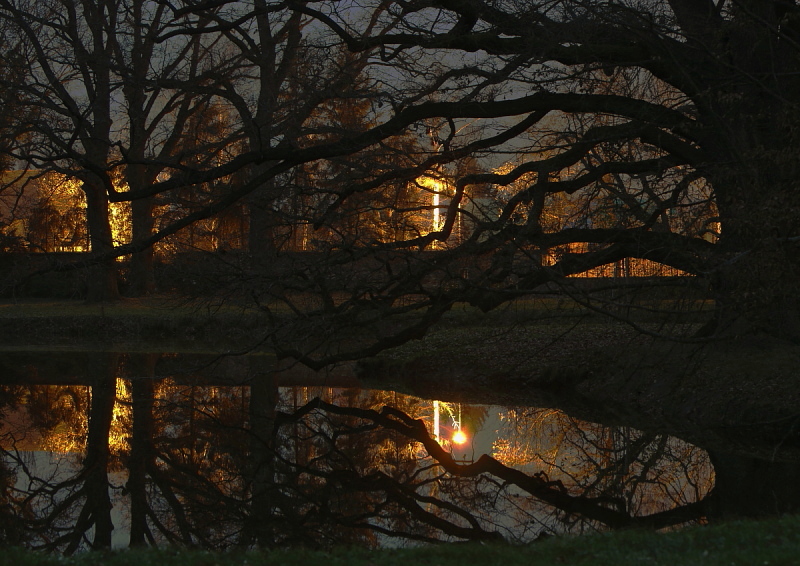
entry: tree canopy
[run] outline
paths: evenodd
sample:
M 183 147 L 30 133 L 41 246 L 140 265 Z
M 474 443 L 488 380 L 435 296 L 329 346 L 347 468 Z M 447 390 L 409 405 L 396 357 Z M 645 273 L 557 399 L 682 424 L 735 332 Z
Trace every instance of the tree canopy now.
M 798 267 L 796 166 L 799 8 L 794 2 L 741 0 L 614 2 L 418 1 L 374 2 L 329 1 L 173 3 L 108 0 L 91 5 L 123 22 L 141 6 L 165 15 L 166 26 L 145 25 L 143 37 L 171 58 L 180 46 L 199 45 L 197 71 L 141 77 L 137 85 L 154 96 L 167 86 L 188 110 L 211 101 L 229 114 L 225 153 L 196 147 L 194 156 L 134 153 L 107 133 L 116 127 L 108 105 L 102 135 L 79 136 L 99 91 L 86 91 L 86 104 L 50 108 L 80 126 L 64 158 L 83 175 L 157 162 L 164 175 L 119 191 L 109 182 L 96 190 L 107 201 L 167 202 L 185 188 L 215 185 L 160 223 L 148 226 L 128 244 L 101 250 L 96 261 L 143 251 L 204 219 L 247 202 L 248 253 L 258 261 L 245 263 L 235 285 L 281 324 L 287 311 L 302 314 L 269 336 L 277 350 L 314 366 L 371 354 L 419 335 L 458 301 L 488 309 L 619 262 L 633 262 L 649 274 L 682 274 L 715 302 L 714 314 L 697 338 L 757 332 L 795 340 L 799 337 L 795 284 Z M 16 38 L 14 54 L 26 53 L 37 74 L 21 90 L 33 97 L 45 82 L 70 101 L 55 70 L 69 65 L 46 52 L 40 36 L 19 22 L 53 25 L 28 13 L 23 2 L 8 1 L 0 6 L 7 35 Z M 109 102 L 134 79 L 118 66 L 130 63 L 123 57 L 101 65 Z M 328 346 L 334 327 L 370 337 Z M 74 35 L 55 23 L 52 37 L 69 42 Z M 104 156 L 100 161 L 72 148 L 79 142 Z M 77 67 L 73 76 L 93 77 L 100 69 Z M 90 7 L 66 2 L 78 14 L 92 14 Z M 134 133 L 132 117 L 118 127 Z

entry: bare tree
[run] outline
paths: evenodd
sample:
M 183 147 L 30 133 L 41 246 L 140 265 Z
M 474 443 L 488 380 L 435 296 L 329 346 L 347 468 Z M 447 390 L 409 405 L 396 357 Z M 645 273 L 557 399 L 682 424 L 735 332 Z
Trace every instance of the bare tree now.
M 250 198 L 250 234 L 304 223 L 326 237 L 325 256 L 280 257 L 259 273 L 245 273 L 245 287 L 271 318 L 269 338 L 278 352 L 317 367 L 340 360 L 367 356 L 421 335 L 458 301 L 488 310 L 573 276 L 629 259 L 651 261 L 696 277 L 700 288 L 710 288 L 717 309 L 702 332 L 685 340 L 762 332 L 777 340 L 800 337 L 794 283 L 797 273 L 795 68 L 798 64 L 796 7 L 782 2 L 611 2 L 599 6 L 582 2 L 376 2 L 356 5 L 331 0 L 326 2 L 189 4 L 171 7 L 174 18 L 187 18 L 162 38 L 222 35 L 233 60 L 245 62 L 239 75 L 215 76 L 199 92 L 228 101 L 241 118 L 246 147 L 222 162 L 181 163 L 170 177 L 120 194 L 95 181 L 99 171 L 109 171 L 109 137 L 109 111 L 95 104 L 84 107 L 98 113 L 90 133 L 83 113 L 61 132 L 85 132 L 87 183 L 105 187 L 93 193 L 95 201 L 147 199 L 247 170 L 246 179 L 128 246 L 96 248 L 103 258 L 139 252 L 189 225 Z M 359 178 L 344 176 L 335 191 L 323 190 L 312 211 L 284 206 L 299 169 L 333 171 L 336 160 L 372 165 L 375 148 L 403 154 L 396 140 L 414 138 L 432 142 L 410 159 Z M 416 227 L 389 241 L 336 224 L 350 204 L 369 203 Z M 323 103 L 336 104 L 349 98 L 370 101 L 365 126 L 325 136 L 313 119 Z M 385 199 L 387 186 L 417 186 L 420 199 Z M 547 224 L 561 205 L 574 206 L 574 223 Z M 323 53 L 343 45 L 352 55 L 320 59 Z M 109 91 L 107 73 L 99 68 L 97 91 Z M 485 197 L 493 191 L 507 192 L 497 204 Z M 34 52 L 44 64 L 56 60 L 53 54 Z M 7 1 L 8 21 L 20 9 Z M 463 225 L 471 228 L 457 240 L 452 237 Z M 472 159 L 470 172 L 455 165 Z M 424 176 L 434 177 L 439 185 L 423 184 Z M 54 82 L 54 93 L 71 94 Z
M 36 456 L 19 445 L 25 441 L 26 431 L 5 427 L 3 458 L 14 476 L 28 479 L 27 489 L 14 488 L 13 506 L 19 532 L 24 533 L 25 543 L 31 547 L 70 554 L 88 548 L 110 548 L 113 530 L 111 481 L 109 477 L 113 458 L 109 440 L 116 397 L 115 374 L 118 368 L 118 354 L 92 356 L 81 371 L 88 371 L 92 385 L 91 399 L 84 388 L 53 390 L 32 388 L 28 390 L 28 400 L 32 403 L 29 424 L 40 429 L 45 439 L 59 424 L 73 430 L 75 443 L 50 446 L 69 455 L 56 459 L 44 470 L 34 471 L 47 457 L 37 461 Z M 78 454 L 76 449 L 84 448 L 83 454 Z
M 169 176 L 186 162 L 196 164 L 220 159 L 220 150 L 233 143 L 231 130 L 208 127 L 220 119 L 218 114 L 224 110 L 215 107 L 213 96 L 202 91 L 209 81 L 207 76 L 229 72 L 236 59 L 229 60 L 220 45 L 220 35 L 196 33 L 190 36 L 169 36 L 174 27 L 187 23 L 164 3 L 149 4 L 135 1 L 125 7 L 125 23 L 130 32 L 117 34 L 112 38 L 114 57 L 125 103 L 126 116 L 118 119 L 127 126 L 127 137 L 117 140 L 124 163 L 124 181 L 129 190 L 140 190 L 155 182 L 161 176 Z M 154 248 L 149 246 L 131 257 L 131 292 L 136 295 L 154 292 L 156 285 L 154 274 Z M 132 200 L 132 240 L 150 238 L 156 225 L 158 213 L 153 198 Z M 196 32 L 201 32 L 210 22 L 201 20 L 193 23 Z M 203 136 L 199 130 L 200 123 L 206 128 Z
M 320 338 L 338 324 L 353 329 L 353 344 L 367 344 L 355 338 L 360 326 L 373 340 L 364 348 L 325 347 L 307 328 L 278 343 L 279 349 L 313 365 L 371 354 L 416 335 L 460 300 L 487 310 L 551 284 L 628 258 L 651 261 L 699 278 L 700 287 L 709 286 L 716 306 L 712 320 L 694 339 L 762 332 L 780 341 L 800 338 L 794 284 L 797 238 L 794 144 L 796 124 L 796 8 L 780 2 L 740 2 L 657 2 L 646 4 L 615 2 L 599 5 L 583 3 L 396 2 L 354 7 L 342 2 L 292 3 L 293 10 L 315 18 L 354 52 L 372 54 L 368 73 L 381 78 L 383 109 L 375 112 L 377 126 L 334 146 L 318 145 L 293 153 L 291 159 L 333 159 L 336 152 L 358 153 L 402 131 L 426 129 L 436 140 L 424 167 L 430 169 L 472 154 L 485 172 L 452 177 L 440 225 L 385 245 L 354 239 L 318 278 L 324 285 L 307 274 L 298 287 L 324 296 L 315 318 Z M 520 182 L 505 202 L 483 218 L 475 217 L 472 235 L 455 247 L 450 240 L 461 218 L 470 215 L 468 188 L 481 184 L 504 187 Z M 352 184 L 315 218 L 320 227 L 346 202 L 383 189 L 387 176 L 370 183 Z M 551 205 L 565 198 L 582 202 L 578 220 L 552 229 L 544 225 Z M 329 284 L 346 263 L 365 277 L 350 279 L 343 299 Z M 410 310 L 410 300 L 425 314 L 413 323 L 399 323 L 389 332 L 394 315 Z M 518 165 L 496 173 L 506 154 L 518 156 Z M 465 280 L 463 265 L 475 266 L 477 277 Z M 448 247 L 434 258 L 415 251 Z M 375 260 L 355 268 L 354 256 Z M 403 172 L 411 179 L 424 171 L 408 169 Z
M 123 237 L 113 234 L 109 217 L 111 200 L 127 201 L 126 193 L 140 191 L 160 177 L 180 169 L 183 161 L 198 164 L 221 143 L 218 139 L 201 149 L 195 142 L 187 153 L 187 121 L 208 105 L 209 95 L 198 92 L 205 73 L 222 72 L 231 61 L 218 58 L 214 35 L 164 36 L 183 21 L 165 4 L 115 0 L 92 3 L 62 2 L 4 2 L 0 8 L 9 49 L 4 63 L 14 69 L 17 80 L 5 79 L 3 87 L 14 93 L 27 112 L 15 119 L 25 139 L 5 153 L 32 169 L 54 170 L 79 180 L 86 198 L 86 215 L 92 259 L 87 262 L 98 273 L 90 279 L 90 299 L 112 299 L 119 296 L 115 247 Z M 132 257 L 133 291 L 141 294 L 154 290 L 151 247 Z M 150 238 L 153 228 L 154 201 L 146 198 L 132 201 L 132 238 Z

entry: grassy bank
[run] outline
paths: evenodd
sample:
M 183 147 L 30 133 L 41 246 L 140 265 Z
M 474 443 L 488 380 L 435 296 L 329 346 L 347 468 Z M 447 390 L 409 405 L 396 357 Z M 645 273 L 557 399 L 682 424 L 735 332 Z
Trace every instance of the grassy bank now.
M 361 549 L 342 550 L 326 553 L 301 550 L 281 550 L 270 553 L 214 553 L 182 549 L 122 551 L 111 553 L 89 553 L 67 558 L 12 549 L 3 553 L 0 563 L 18 566 L 145 566 L 149 565 L 170 566 L 315 566 L 319 564 L 357 566 L 379 565 L 384 566 L 430 565 L 443 566 L 493 564 L 528 566 L 560 564 L 583 566 L 622 566 L 648 564 L 673 566 L 680 565 L 784 565 L 797 564 L 800 556 L 800 517 L 788 517 L 780 519 L 736 522 L 708 527 L 695 527 L 676 532 L 661 534 L 635 531 L 577 537 L 555 537 L 523 547 L 491 545 L 456 544 L 410 549 L 369 551 Z
M 262 322 L 254 310 L 224 304 L 196 303 L 169 297 L 151 297 L 144 299 L 128 299 L 108 304 L 91 304 L 77 300 L 59 300 L 31 299 L 0 302 L 0 338 L 5 350 L 34 349 L 41 345 L 51 348 L 68 348 L 105 350 L 121 346 L 131 350 L 191 352 L 227 351 L 248 345 L 247 339 Z
M 269 329 L 268 317 L 252 305 L 242 305 L 222 300 L 195 300 L 166 295 L 94 304 L 79 300 L 57 299 L 7 299 L 0 302 L 0 350 L 34 349 L 38 346 L 105 350 L 122 345 L 132 350 L 191 352 L 226 352 L 251 347 L 258 337 Z M 545 296 L 518 300 L 486 314 L 464 304 L 456 304 L 432 330 L 425 342 L 426 349 L 446 352 L 479 341 L 502 341 L 502 334 L 510 329 L 518 333 L 520 327 L 528 327 L 519 337 L 549 344 L 574 330 L 579 326 L 589 329 L 590 339 L 580 338 L 582 342 L 597 342 L 595 329 L 622 326 L 611 319 L 597 314 L 569 298 Z M 672 300 L 659 300 L 627 313 L 640 324 L 652 327 L 655 316 L 660 329 L 670 320 L 669 326 L 694 324 L 706 305 L 695 301 L 677 304 Z M 394 357 L 405 358 L 421 355 L 415 340 L 408 348 L 396 350 Z M 284 305 L 273 305 L 273 315 L 292 317 L 291 311 Z M 657 318 L 655 312 L 669 312 L 667 319 Z M 412 319 L 420 314 L 412 312 L 404 315 Z

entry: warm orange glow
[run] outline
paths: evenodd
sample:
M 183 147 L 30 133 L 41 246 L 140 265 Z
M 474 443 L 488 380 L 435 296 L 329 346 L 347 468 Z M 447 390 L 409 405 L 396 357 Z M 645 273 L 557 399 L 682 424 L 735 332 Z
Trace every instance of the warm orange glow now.
M 463 444 L 467 442 L 467 436 L 463 430 L 459 429 L 454 432 L 451 440 L 455 444 Z
M 435 232 L 441 231 L 444 227 L 444 219 L 441 208 L 442 206 L 442 196 L 447 196 L 449 187 L 443 180 L 426 175 L 417 179 L 418 184 L 432 194 L 431 199 L 432 215 L 430 227 L 430 231 Z
M 133 417 L 132 400 L 132 385 L 130 380 L 124 380 L 120 378 L 116 378 L 116 397 L 114 403 L 112 420 L 109 432 L 108 443 L 111 453 L 118 456 L 130 453 L 130 440 L 132 433 L 132 421 Z

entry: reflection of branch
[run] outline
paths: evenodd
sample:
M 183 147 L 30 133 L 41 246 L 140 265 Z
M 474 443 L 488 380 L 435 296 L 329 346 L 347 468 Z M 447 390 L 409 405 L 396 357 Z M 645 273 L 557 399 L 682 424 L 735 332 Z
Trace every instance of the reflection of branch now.
M 330 479 L 360 491 L 375 491 L 379 490 L 385 492 L 389 498 L 395 501 L 415 518 L 449 535 L 469 540 L 504 540 L 498 532 L 487 531 L 482 528 L 474 516 L 452 503 L 430 496 L 425 496 L 416 492 L 413 487 L 403 484 L 381 472 L 377 472 L 364 477 L 351 470 L 342 470 L 330 472 Z M 425 509 L 422 505 L 434 506 L 455 514 L 466 520 L 470 526 L 464 527 L 447 520 L 432 512 Z
M 85 465 L 74 475 L 62 481 L 54 482 L 50 479 L 39 477 L 27 466 L 18 451 L 0 450 L 0 454 L 9 461 L 14 463 L 17 477 L 25 478 L 29 486 L 28 490 L 24 497 L 15 502 L 14 506 L 17 517 L 32 547 L 52 551 L 59 551 L 72 555 L 84 542 L 96 547 L 97 539 L 90 541 L 86 535 L 94 528 L 97 532 L 99 522 L 104 521 L 103 510 L 97 508 L 97 502 L 93 496 L 93 484 L 98 484 L 94 489 L 108 489 L 104 467 Z
M 673 508 L 667 511 L 639 517 L 633 516 L 626 511 L 624 502 L 617 498 L 571 495 L 560 481 L 551 481 L 542 473 L 530 475 L 509 467 L 486 455 L 482 455 L 476 462 L 468 464 L 458 464 L 452 456 L 429 435 L 424 421 L 413 418 L 401 411 L 387 406 L 379 412 L 368 409 L 336 406 L 318 399 L 314 399 L 291 415 L 279 413 L 277 423 L 296 421 L 315 410 L 337 415 L 354 417 L 373 422 L 421 443 L 430 455 L 450 474 L 460 477 L 474 477 L 484 474 L 489 474 L 522 489 L 534 497 L 563 511 L 593 520 L 612 528 L 638 527 L 659 528 L 680 524 L 704 516 L 704 501 Z M 416 509 L 419 498 L 415 498 L 408 503 L 415 503 L 409 510 L 418 513 Z
M 500 533 L 486 529 L 480 520 L 468 509 L 456 502 L 439 498 L 433 495 L 445 478 L 440 466 L 421 466 L 430 473 L 424 473 L 419 469 L 392 469 L 400 474 L 374 469 L 374 462 L 365 463 L 363 450 L 354 449 L 353 443 L 366 442 L 365 448 L 376 442 L 376 437 L 371 434 L 384 428 L 378 423 L 368 421 L 364 424 L 335 423 L 326 418 L 318 427 L 304 420 L 314 410 L 314 405 L 306 405 L 291 415 L 279 415 L 278 427 L 302 426 L 308 435 L 302 438 L 303 446 L 319 441 L 318 450 L 309 458 L 299 458 L 293 449 L 275 451 L 275 458 L 283 470 L 274 479 L 273 489 L 281 493 L 283 502 L 277 504 L 285 528 L 292 522 L 301 534 L 319 522 L 324 532 L 333 526 L 377 532 L 388 536 L 428 542 L 441 541 L 442 536 L 475 541 L 505 540 Z M 333 540 L 341 540 L 342 533 L 334 532 Z M 338 443 L 338 439 L 347 439 L 343 445 Z M 361 439 L 362 433 L 367 433 L 368 437 Z

